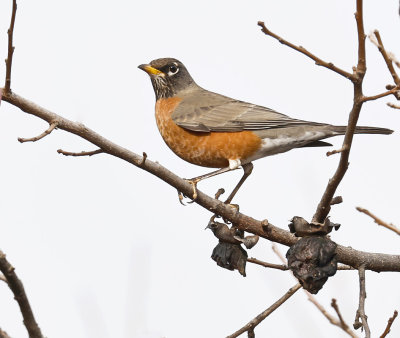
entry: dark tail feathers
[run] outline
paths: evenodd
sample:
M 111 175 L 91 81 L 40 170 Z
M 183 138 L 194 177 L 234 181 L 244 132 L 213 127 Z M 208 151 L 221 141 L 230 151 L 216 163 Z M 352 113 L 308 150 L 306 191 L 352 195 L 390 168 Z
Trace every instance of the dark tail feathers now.
M 373 127 L 361 126 L 357 126 L 355 130 L 356 135 L 357 134 L 381 134 L 388 135 L 393 133 L 393 130 L 387 129 L 388 128 Z M 347 126 L 337 126 L 335 131 L 341 134 L 345 134 Z

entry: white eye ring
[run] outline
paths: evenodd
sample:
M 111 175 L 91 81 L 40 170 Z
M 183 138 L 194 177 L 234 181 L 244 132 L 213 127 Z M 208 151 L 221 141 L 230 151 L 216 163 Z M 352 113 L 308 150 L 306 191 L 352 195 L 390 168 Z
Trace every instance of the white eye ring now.
M 179 67 L 174 63 L 173 65 L 169 66 L 169 68 L 168 75 L 170 76 L 174 75 L 179 72 Z

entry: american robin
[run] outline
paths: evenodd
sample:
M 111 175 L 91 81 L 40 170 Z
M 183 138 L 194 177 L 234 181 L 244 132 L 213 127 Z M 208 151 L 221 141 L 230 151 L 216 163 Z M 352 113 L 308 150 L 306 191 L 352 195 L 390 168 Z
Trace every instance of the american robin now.
M 155 116 L 158 128 L 165 142 L 173 152 L 186 161 L 201 166 L 221 169 L 191 180 L 194 186 L 194 196 L 196 191 L 195 186 L 199 180 L 224 172 L 235 169 L 242 166 L 245 171 L 243 182 L 252 170 L 251 162 L 264 157 L 288 151 L 294 148 L 328 146 L 332 145 L 321 140 L 329 137 L 346 134 L 346 126 L 337 126 L 321 123 L 294 119 L 268 108 L 230 98 L 204 89 L 197 85 L 187 70 L 183 63 L 173 58 L 160 58 L 138 67 L 149 74 L 156 96 Z M 391 134 L 392 130 L 382 128 L 358 126 L 354 132 L 360 134 Z

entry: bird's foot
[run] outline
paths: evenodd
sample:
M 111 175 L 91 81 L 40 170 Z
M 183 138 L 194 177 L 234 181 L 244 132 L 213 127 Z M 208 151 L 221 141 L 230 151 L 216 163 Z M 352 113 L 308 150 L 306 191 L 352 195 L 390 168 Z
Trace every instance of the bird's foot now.
M 192 195 L 191 200 L 192 201 L 186 202 L 190 204 L 195 202 L 198 196 L 197 185 L 198 182 L 202 180 L 199 178 L 193 178 L 191 179 L 183 179 L 192 185 L 193 192 Z M 185 205 L 185 203 L 183 201 L 183 200 L 185 196 L 182 192 L 178 191 L 179 202 L 183 205 Z

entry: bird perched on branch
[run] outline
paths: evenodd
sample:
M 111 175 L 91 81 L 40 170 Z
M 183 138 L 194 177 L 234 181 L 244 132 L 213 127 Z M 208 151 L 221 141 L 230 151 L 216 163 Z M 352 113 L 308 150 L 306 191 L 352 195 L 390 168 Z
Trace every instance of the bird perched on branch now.
M 339 135 L 344 135 L 346 131 L 346 126 L 336 126 L 328 124 L 301 120 L 292 118 L 268 108 L 234 99 L 206 90 L 197 85 L 190 75 L 183 63 L 173 58 L 160 58 L 138 67 L 143 70 L 149 75 L 156 95 L 155 115 L 158 128 L 164 140 L 174 153 L 186 161 L 201 166 L 221 169 L 190 180 L 194 187 L 194 199 L 196 195 L 196 184 L 201 180 L 242 166 L 245 172 L 241 180 L 229 198 L 229 202 L 252 170 L 252 161 L 268 156 L 288 151 L 294 148 L 329 146 L 332 145 L 320 140 Z M 358 126 L 354 132 L 358 134 L 391 134 L 392 130 L 383 128 Z

